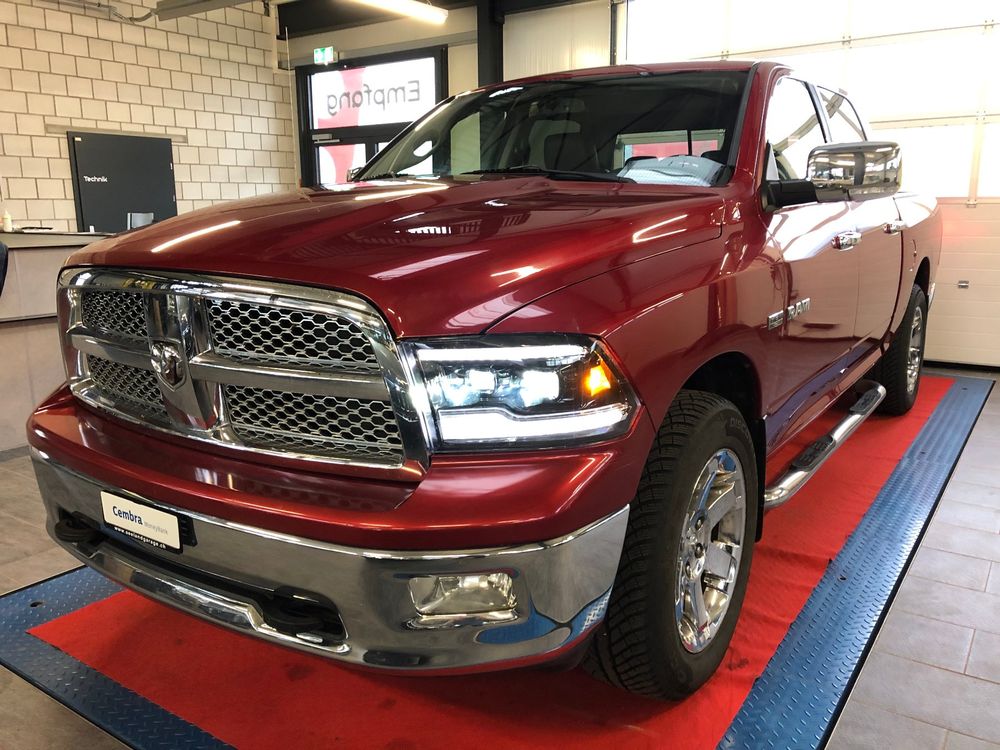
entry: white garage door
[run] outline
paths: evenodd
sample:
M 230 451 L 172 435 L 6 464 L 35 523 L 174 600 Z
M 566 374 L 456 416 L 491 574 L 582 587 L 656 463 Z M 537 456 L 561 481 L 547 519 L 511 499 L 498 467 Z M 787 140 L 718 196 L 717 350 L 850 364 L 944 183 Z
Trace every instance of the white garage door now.
M 903 186 L 939 197 L 946 227 L 934 309 L 929 319 L 928 359 L 1000 366 L 1000 75 L 1000 30 L 993 27 L 999 18 L 996 0 L 954 0 L 948 3 L 914 3 L 910 0 L 848 0 L 838 3 L 779 0 L 762 5 L 741 0 L 707 0 L 686 4 L 649 0 L 631 0 L 616 7 L 626 30 L 624 44 L 619 46 L 619 62 L 649 62 L 690 59 L 771 59 L 786 62 L 811 79 L 846 89 L 871 124 L 874 137 L 900 142 L 904 153 Z M 814 17 L 816 23 L 802 24 L 805 17 Z

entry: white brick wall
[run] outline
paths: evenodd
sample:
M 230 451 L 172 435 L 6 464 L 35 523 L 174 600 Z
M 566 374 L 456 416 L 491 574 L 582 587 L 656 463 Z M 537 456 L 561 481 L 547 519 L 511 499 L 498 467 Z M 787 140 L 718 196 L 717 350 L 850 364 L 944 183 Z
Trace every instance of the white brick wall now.
M 180 213 L 226 200 L 293 188 L 297 179 L 288 73 L 273 69 L 273 19 L 263 16 L 260 2 L 169 21 L 150 20 L 137 26 L 108 19 L 107 15 L 31 0 L 0 0 L 0 185 L 5 205 L 17 224 L 41 224 L 75 232 L 76 224 L 66 134 L 46 134 L 46 125 L 183 136 L 188 143 L 173 143 L 177 204 Z M 111 1 L 125 15 L 145 15 L 154 0 L 145 7 Z

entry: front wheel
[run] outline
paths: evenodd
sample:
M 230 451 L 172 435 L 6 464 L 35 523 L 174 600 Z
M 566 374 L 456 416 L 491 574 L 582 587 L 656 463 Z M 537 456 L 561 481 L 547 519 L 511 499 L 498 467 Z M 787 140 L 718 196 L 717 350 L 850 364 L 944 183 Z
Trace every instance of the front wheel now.
M 629 691 L 663 699 L 680 699 L 700 687 L 714 672 L 723 658 L 733 633 L 745 593 L 756 530 L 759 495 L 753 442 L 743 416 L 731 402 L 707 392 L 682 391 L 671 407 L 651 451 L 631 508 L 622 556 L 605 619 L 595 635 L 584 666 L 594 675 Z
M 872 370 L 872 377 L 886 388 L 886 395 L 879 409 L 884 413 L 898 416 L 906 413 L 912 408 L 918 393 L 923 364 L 927 313 L 927 301 L 923 291 L 919 286 L 913 285 L 904 317 L 885 354 Z

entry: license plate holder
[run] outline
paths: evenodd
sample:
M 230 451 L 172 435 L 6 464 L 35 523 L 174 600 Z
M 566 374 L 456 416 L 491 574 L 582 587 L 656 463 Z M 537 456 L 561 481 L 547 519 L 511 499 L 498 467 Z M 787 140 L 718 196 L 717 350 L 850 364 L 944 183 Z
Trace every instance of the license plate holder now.
M 126 536 L 158 549 L 178 552 L 182 550 L 181 518 L 177 515 L 110 492 L 101 491 L 101 500 L 103 521 L 110 528 Z

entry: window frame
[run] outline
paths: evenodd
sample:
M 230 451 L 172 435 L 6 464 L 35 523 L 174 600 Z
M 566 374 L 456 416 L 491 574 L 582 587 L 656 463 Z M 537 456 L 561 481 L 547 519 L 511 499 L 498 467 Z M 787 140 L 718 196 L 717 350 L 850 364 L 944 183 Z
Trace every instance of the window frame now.
M 823 103 L 823 96 L 821 91 L 826 91 L 833 95 L 840 96 L 850 107 L 858 124 L 861 129 L 864 141 L 870 140 L 869 127 L 865 120 L 861 117 L 857 109 L 850 98 L 845 92 L 818 85 L 812 85 L 821 110 L 823 111 L 823 117 L 826 121 L 829 134 L 829 143 L 837 143 L 833 138 L 830 122 L 830 116 Z
M 329 145 L 375 144 L 375 150 L 367 149 L 368 157 L 366 164 L 376 156 L 378 142 L 392 142 L 410 122 L 392 123 L 334 128 L 313 128 L 313 105 L 310 81 L 313 74 L 334 70 L 343 70 L 431 57 L 435 63 L 435 107 L 448 98 L 448 68 L 447 45 L 440 45 L 397 52 L 349 58 L 327 66 L 313 64 L 295 67 L 296 76 L 297 126 L 299 134 L 299 151 L 301 183 L 304 187 L 319 187 L 317 147 Z
M 767 105 L 763 115 L 761 131 L 761 150 L 764 157 L 763 167 L 760 171 L 760 187 L 769 182 L 767 175 L 767 156 L 770 151 L 770 143 L 767 136 L 768 119 L 771 113 L 771 106 L 774 94 L 782 81 L 789 80 L 794 81 L 804 86 L 814 109 L 823 139 L 823 145 L 831 143 L 829 124 L 827 120 L 826 113 L 815 85 L 789 72 L 775 78 L 767 93 Z M 779 179 L 779 183 L 789 181 Z

